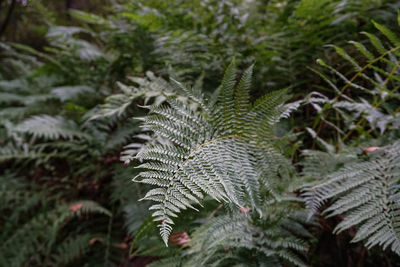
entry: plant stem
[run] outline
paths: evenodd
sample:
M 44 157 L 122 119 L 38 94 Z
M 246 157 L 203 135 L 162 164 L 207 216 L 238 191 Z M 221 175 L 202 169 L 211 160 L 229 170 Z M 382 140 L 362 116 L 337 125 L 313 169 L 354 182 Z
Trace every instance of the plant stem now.
M 0 38 L 3 35 L 11 19 L 12 14 L 14 9 L 16 5 L 16 0 L 12 0 L 11 4 L 9 8 L 5 19 L 2 25 L 1 24 L 0 33 Z M 1 5 L 1 1 L 0 3 Z

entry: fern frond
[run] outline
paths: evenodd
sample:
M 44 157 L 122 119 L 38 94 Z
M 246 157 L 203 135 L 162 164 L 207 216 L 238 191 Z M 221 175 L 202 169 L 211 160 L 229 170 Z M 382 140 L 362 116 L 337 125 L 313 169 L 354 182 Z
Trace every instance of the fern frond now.
M 23 97 L 19 96 L 20 95 L 4 92 L 0 92 L 0 104 L 6 104 L 19 103 L 23 102 Z
M 174 79 L 171 78 L 171 83 L 173 88 L 175 88 L 177 92 L 182 92 L 184 96 L 185 96 L 191 99 L 195 102 L 199 104 L 206 112 L 209 112 L 209 110 L 204 98 L 204 96 L 200 89 L 195 87 L 191 88 L 187 88 L 186 86 L 179 82 Z
M 385 26 L 376 22 L 377 21 L 372 20 L 372 22 L 377 29 L 385 36 L 389 39 L 393 46 L 400 47 L 400 41 L 398 37 L 390 30 Z
M 346 164 L 357 161 L 357 156 L 349 151 L 344 151 L 346 152 L 336 154 L 332 152 L 326 152 L 314 150 L 304 150 L 302 154 L 304 158 L 301 162 L 302 168 L 302 175 L 306 176 L 320 179 L 324 177 L 328 174 L 336 170 Z
M 287 109 L 282 103 L 288 98 L 285 90 L 273 93 L 251 105 L 248 92 L 251 83 L 252 67 L 245 71 L 241 80 L 236 87 L 236 69 L 232 61 L 225 74 L 217 102 L 213 105 L 205 104 L 201 94 L 192 93 L 180 83 L 174 81 L 175 86 L 186 92 L 190 100 L 196 102 L 200 109 L 192 109 L 177 99 L 170 98 L 166 101 L 168 105 L 157 105 L 149 106 L 150 114 L 142 119 L 145 128 L 170 141 L 167 145 L 158 144 L 148 145 L 138 153 L 137 158 L 142 161 L 147 161 L 139 167 L 149 169 L 136 176 L 133 181 L 159 186 L 147 193 L 143 200 L 152 200 L 160 203 L 152 206 L 154 219 L 160 222 L 160 233 L 166 245 L 172 229 L 173 219 L 183 209 L 191 208 L 196 209 L 193 204 L 199 204 L 204 195 L 208 195 L 220 202 L 232 203 L 239 207 L 251 207 L 261 214 L 261 199 L 260 192 L 265 187 L 274 192 L 272 180 L 278 177 L 279 162 L 284 162 L 283 158 L 275 150 L 271 144 L 273 126 Z
M 62 138 L 66 139 L 83 138 L 88 138 L 88 135 L 81 131 L 78 126 L 74 121 L 68 120 L 63 117 L 59 116 L 54 117 L 47 115 L 37 115 L 39 116 L 34 116 L 22 122 L 16 126 L 16 131 L 31 134 L 35 138 L 42 138 L 47 139 L 54 140 Z
M 257 139 L 258 142 L 268 142 L 268 140 L 271 140 L 274 126 L 281 118 L 285 113 L 289 107 L 282 104 L 289 99 L 288 89 L 284 89 L 282 90 L 278 90 L 268 94 L 256 100 L 251 109 L 249 113 L 246 115 L 245 120 L 251 123 L 248 129 L 256 129 L 256 130 L 252 137 Z M 251 136 L 251 133 L 247 133 L 248 136 Z
M 5 162 L 9 160 L 14 160 L 22 162 L 27 163 L 32 160 L 40 159 L 41 158 L 45 158 L 51 155 L 51 153 L 44 153 L 42 148 L 38 147 L 31 147 L 26 144 L 19 146 L 9 143 L 5 146 L 0 148 L 0 162 Z
M 145 104 L 154 98 L 154 104 L 158 105 L 164 102 L 167 96 L 173 95 L 173 89 L 164 79 L 155 77 L 153 73 L 149 72 L 146 72 L 146 78 L 133 77 L 129 77 L 130 80 L 136 84 L 131 86 L 120 83 L 117 84 L 121 92 L 117 94 L 113 94 L 107 97 L 104 104 L 100 105 L 96 111 L 88 119 L 92 120 L 104 118 L 110 118 L 115 120 L 117 118 L 130 115 L 129 109 L 138 98 L 143 98 Z
M 235 92 L 235 103 L 236 119 L 238 120 L 235 124 L 236 128 L 237 126 L 236 132 L 242 133 L 241 132 L 246 130 L 247 127 L 249 127 L 249 121 L 247 121 L 245 117 L 249 110 L 250 106 L 250 92 L 251 82 L 253 70 L 254 65 L 251 65 L 243 74 Z
M 226 70 L 221 84 L 221 91 L 219 95 L 220 111 L 219 110 L 216 112 L 220 112 L 220 116 L 217 116 L 217 125 L 223 125 L 228 126 L 223 134 L 231 134 L 233 131 L 230 126 L 234 120 L 235 116 L 234 101 L 234 94 L 235 90 L 236 78 L 237 77 L 235 63 L 233 59 L 232 61 Z
M 125 145 L 131 140 L 133 135 L 140 132 L 140 129 L 137 123 L 138 122 L 129 121 L 122 126 L 118 127 L 112 132 L 107 136 L 107 141 L 106 148 L 111 150 L 112 149 L 120 146 Z
M 73 237 L 69 237 L 63 240 L 62 244 L 58 246 L 51 258 L 52 265 L 57 266 L 67 266 L 84 255 L 89 250 L 90 242 L 89 242 L 92 236 L 88 234 L 83 234 Z
M 384 147 L 372 157 L 369 161 L 345 165 L 344 167 L 339 170 L 328 175 L 322 180 L 305 188 L 304 196 L 308 207 L 314 210 L 318 208 L 329 199 L 334 199 L 333 203 L 323 212 L 329 217 L 344 213 L 344 219 L 335 227 L 334 232 L 339 233 L 354 226 L 358 226 L 358 232 L 351 242 L 365 241 L 368 248 L 378 245 L 384 248 L 390 247 L 396 253 L 400 255 L 400 230 L 399 226 L 400 218 L 399 208 L 400 210 L 399 200 L 400 168 L 398 163 L 400 162 L 400 143 L 397 142 L 392 145 Z
M 59 229 L 74 217 L 78 217 L 88 213 L 99 213 L 111 216 L 110 212 L 95 202 L 86 200 L 88 201 L 81 201 L 67 205 L 59 205 L 47 212 L 43 212 L 36 215 L 10 235 L 2 237 L 4 238 L 0 248 L 0 264 L 7 266 L 18 266 L 30 263 L 39 263 L 44 260 L 40 257 L 45 257 L 53 248 Z
M 255 252 L 254 257 L 248 264 L 274 261 L 275 262 L 289 262 L 297 266 L 306 266 L 302 259 L 298 255 L 306 250 L 305 242 L 296 237 L 296 233 L 286 231 L 284 227 L 291 228 L 295 221 L 287 218 L 288 221 L 283 221 L 278 224 L 274 224 L 272 220 L 262 220 L 262 226 L 258 225 L 244 214 L 235 213 L 217 217 L 207 222 L 195 231 L 191 237 L 192 241 L 189 243 L 190 251 L 192 254 L 185 266 L 212 266 L 216 259 L 215 255 L 224 258 L 228 255 L 226 249 L 233 250 L 241 250 L 245 253 Z M 284 210 L 273 210 L 279 214 Z M 285 217 L 291 217 L 287 213 Z M 234 262 L 241 262 L 239 259 Z
M 95 92 L 93 88 L 86 86 L 64 86 L 62 87 L 58 87 L 51 90 L 51 94 L 53 94 L 62 101 L 65 102 L 63 101 L 69 100 L 81 94 L 88 93 L 93 93 Z

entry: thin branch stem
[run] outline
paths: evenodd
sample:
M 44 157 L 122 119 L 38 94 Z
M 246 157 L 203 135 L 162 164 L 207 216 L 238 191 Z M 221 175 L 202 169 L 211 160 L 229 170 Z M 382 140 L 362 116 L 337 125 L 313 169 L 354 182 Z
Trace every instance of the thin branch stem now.
M 12 0 L 11 4 L 9 8 L 5 19 L 3 23 L 0 28 L 0 38 L 3 35 L 7 27 L 8 26 L 11 19 L 11 17 L 16 5 L 16 0 Z M 1 5 L 1 1 L 0 3 Z

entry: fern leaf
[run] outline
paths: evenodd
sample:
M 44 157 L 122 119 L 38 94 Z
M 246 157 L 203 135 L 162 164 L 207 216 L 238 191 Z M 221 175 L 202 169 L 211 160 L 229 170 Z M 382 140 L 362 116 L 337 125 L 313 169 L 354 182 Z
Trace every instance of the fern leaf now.
M 52 89 L 51 93 L 58 97 L 60 100 L 64 102 L 64 101 L 69 100 L 80 94 L 87 93 L 94 93 L 94 89 L 90 87 L 86 86 L 62 86 L 64 87 L 59 87 Z
M 65 239 L 61 245 L 57 247 L 56 251 L 52 257 L 52 263 L 56 266 L 66 266 L 72 263 L 79 258 L 89 250 L 90 243 L 89 242 L 92 236 L 88 234 L 79 235 L 74 237 L 69 237 Z
M 219 253 L 224 251 L 228 246 L 231 250 L 242 250 L 245 255 L 250 251 L 255 255 L 253 263 L 265 263 L 266 261 L 283 262 L 290 262 L 297 266 L 306 266 L 302 259 L 298 256 L 306 250 L 304 242 L 295 237 L 295 233 L 286 232 L 280 228 L 285 226 L 287 222 L 277 225 L 272 224 L 268 220 L 264 221 L 263 228 L 257 226 L 246 215 L 238 213 L 231 214 L 217 217 L 210 220 L 204 224 L 193 233 L 189 245 L 193 254 L 187 263 L 187 266 L 208 266 L 215 262 L 218 256 L 221 257 Z M 234 261 L 240 263 L 240 257 Z M 273 210 L 279 213 L 284 210 Z M 248 266 L 249 264 L 249 259 L 245 259 Z M 287 227 L 291 228 L 288 223 Z
M 312 209 L 320 207 L 323 203 L 329 199 L 334 199 L 333 204 L 323 212 L 329 217 L 344 213 L 344 220 L 336 226 L 334 232 L 338 233 L 357 225 L 359 229 L 352 242 L 365 241 L 368 248 L 379 245 L 384 248 L 389 247 L 396 253 L 400 255 L 400 231 L 399 224 L 400 218 L 399 207 L 399 195 L 400 174 L 398 162 L 400 162 L 400 143 L 397 142 L 392 145 L 382 148 L 370 161 L 348 165 L 337 171 L 330 174 L 323 180 L 306 188 L 305 196 L 307 205 Z
M 253 65 L 251 65 L 243 74 L 235 92 L 235 103 L 236 117 L 237 121 L 235 123 L 236 128 L 236 132 L 240 133 L 248 127 L 250 122 L 246 121 L 245 114 L 249 111 L 250 105 L 250 95 L 249 90 L 250 92 L 251 81 L 253 70 Z M 240 129 L 243 127 L 245 129 Z
M 216 103 L 212 105 L 202 103 L 203 99 L 202 95 L 192 93 L 180 83 L 173 81 L 175 86 L 186 92 L 192 102 L 199 102 L 200 109 L 192 109 L 177 99 L 168 99 L 166 104 L 161 106 L 156 105 L 148 106 L 151 114 L 141 119 L 144 123 L 143 127 L 170 141 L 168 145 L 154 144 L 148 145 L 137 154 L 138 159 L 146 162 L 138 168 L 147 168 L 133 179 L 138 182 L 145 183 L 157 186 L 146 194 L 143 200 L 150 200 L 158 202 L 150 208 L 153 212 L 154 220 L 160 222 L 159 226 L 161 235 L 166 245 L 172 229 L 173 219 L 183 209 L 196 209 L 193 205 L 199 205 L 206 194 L 220 202 L 233 204 L 240 208 L 249 207 L 261 214 L 261 199 L 260 192 L 265 186 L 273 193 L 271 178 L 278 177 L 278 163 L 281 159 L 270 144 L 274 125 L 289 108 L 282 103 L 288 98 L 285 90 L 273 93 L 256 102 L 254 106 L 250 105 L 249 92 L 253 66 L 245 71 L 238 85 L 236 86 L 236 71 L 233 61 L 226 71 Z
M 365 32 L 362 32 L 362 34 L 366 35 L 370 40 L 371 44 L 375 47 L 380 54 L 385 54 L 387 50 L 383 45 L 379 38 L 373 34 Z
M 372 22 L 377 29 L 384 35 L 389 39 L 394 46 L 400 46 L 400 41 L 396 35 L 390 30 L 385 26 L 378 23 L 373 20 L 372 21 Z
M 40 115 L 38 116 L 34 116 L 24 121 L 16 126 L 16 131 L 31 134 L 35 138 L 43 138 L 47 139 L 54 140 L 62 138 L 68 139 L 79 138 L 89 138 L 89 136 L 81 131 L 75 122 L 66 119 L 60 116 L 53 117 L 48 115 Z
M 234 121 L 235 114 L 234 103 L 234 87 L 236 83 L 236 69 L 234 59 L 232 61 L 226 70 L 221 84 L 221 92 L 219 96 L 219 100 L 221 104 L 221 111 L 220 109 L 221 114 L 218 121 L 218 124 L 223 125 L 231 125 L 231 122 Z M 226 134 L 233 133 L 231 127 L 225 130 L 227 131 Z

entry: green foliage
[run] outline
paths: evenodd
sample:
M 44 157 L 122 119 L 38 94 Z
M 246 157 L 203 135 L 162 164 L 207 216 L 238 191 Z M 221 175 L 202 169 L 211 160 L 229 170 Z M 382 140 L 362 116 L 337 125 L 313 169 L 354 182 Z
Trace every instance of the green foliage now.
M 345 141 L 349 136 L 355 132 L 366 137 L 370 137 L 375 131 L 382 135 L 387 129 L 394 128 L 398 128 L 399 121 L 398 111 L 395 106 L 399 103 L 400 97 L 398 93 L 399 85 L 398 71 L 399 65 L 397 58 L 399 54 L 398 49 L 400 49 L 396 34 L 386 27 L 373 21 L 374 25 L 389 42 L 385 41 L 380 37 L 373 34 L 364 32 L 371 44 L 368 47 L 360 42 L 352 41 L 353 50 L 358 51 L 360 55 L 351 56 L 345 50 L 337 46 L 333 46 L 335 52 L 347 62 L 351 70 L 346 70 L 347 74 L 343 74 L 320 59 L 318 61 L 319 64 L 328 69 L 338 77 L 339 81 L 343 84 L 342 88 L 338 87 L 336 83 L 321 73 L 317 72 L 329 85 L 334 91 L 334 97 L 319 96 L 317 99 L 313 99 L 313 105 L 319 114 L 314 124 L 314 127 L 321 120 L 336 129 L 338 138 L 338 145 Z M 356 99 L 346 96 L 346 90 L 351 90 L 353 94 L 356 93 L 360 96 Z M 328 117 L 330 111 L 335 111 L 338 115 L 334 120 Z M 340 125 L 340 121 L 345 121 L 344 126 Z M 350 78 L 345 77 L 351 74 Z M 367 122 L 370 129 L 367 129 Z M 322 102 L 323 106 L 319 106 Z
M 398 224 L 398 196 L 399 178 L 398 174 L 399 162 L 397 134 L 398 124 L 398 110 L 399 96 L 397 92 L 398 88 L 398 55 L 399 43 L 396 34 L 386 27 L 373 21 L 374 26 L 380 31 L 382 37 L 378 37 L 374 34 L 364 33 L 370 41 L 370 49 L 358 42 L 350 42 L 363 57 L 352 57 L 342 48 L 333 46 L 337 54 L 341 56 L 352 67 L 350 80 L 339 71 L 319 59 L 319 63 L 335 74 L 344 85 L 340 90 L 334 82 L 327 78 L 324 74 L 317 72 L 331 87 L 336 94 L 334 98 L 330 99 L 324 96 L 311 100 L 320 114 L 316 122 L 320 122 L 319 134 L 323 123 L 333 126 L 338 134 L 337 148 L 342 148 L 340 152 L 335 154 L 334 148 L 326 143 L 322 146 L 328 147 L 327 152 L 311 151 L 304 151 L 303 174 L 317 180 L 312 183 L 305 185 L 303 194 L 310 212 L 310 216 L 315 213 L 324 206 L 323 215 L 327 218 L 335 216 L 343 216 L 343 220 L 336 226 L 333 232 L 338 234 L 354 227 L 358 230 L 350 242 L 364 241 L 366 247 L 371 248 L 377 245 L 385 249 L 390 247 L 393 252 L 400 254 L 398 237 L 399 233 Z M 346 147 L 343 142 L 357 132 L 360 138 L 355 139 L 355 146 L 373 135 L 379 137 L 380 143 L 390 143 L 382 147 L 373 146 L 365 148 L 363 152 L 366 156 L 360 156 L 361 150 L 350 152 L 349 149 L 355 149 L 354 145 Z M 351 89 L 352 93 L 359 92 L 363 97 L 355 100 L 346 95 L 346 89 Z M 330 109 L 336 111 L 336 118 L 328 117 Z M 342 119 L 346 121 L 345 126 L 351 126 L 346 129 L 337 122 Z M 316 141 L 321 140 L 314 131 L 311 130 Z M 379 136 L 385 132 L 389 132 L 390 136 Z M 382 36 L 387 38 L 390 42 L 384 41 Z M 319 103 L 324 103 L 323 108 L 319 107 Z
M 0 33 L 0 242 L 0 266 L 125 266 L 145 264 L 152 266 L 326 266 L 337 265 L 396 266 L 399 249 L 398 239 L 399 115 L 399 48 L 397 1 L 346 0 L 257 0 L 185 1 L 179 0 L 97 1 L 39 1 L 0 1 L 0 29 L 12 2 L 16 4 L 6 30 Z M 369 250 L 359 244 L 347 245 L 349 239 L 363 242 Z M 332 224 L 339 222 L 334 232 L 342 234 L 338 237 L 331 235 Z M 228 65 L 233 56 L 236 62 Z M 318 217 L 320 208 L 324 217 Z

